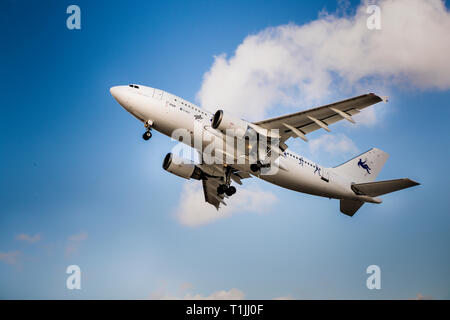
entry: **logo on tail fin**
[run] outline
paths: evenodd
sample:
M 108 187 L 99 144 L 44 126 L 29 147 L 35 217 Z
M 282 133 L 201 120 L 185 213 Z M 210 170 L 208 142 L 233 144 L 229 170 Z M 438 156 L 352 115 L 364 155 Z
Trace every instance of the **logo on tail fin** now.
M 366 164 L 367 160 L 366 161 L 362 161 L 362 159 L 359 159 L 358 166 L 366 170 L 368 174 L 371 174 L 370 170 L 372 169 Z

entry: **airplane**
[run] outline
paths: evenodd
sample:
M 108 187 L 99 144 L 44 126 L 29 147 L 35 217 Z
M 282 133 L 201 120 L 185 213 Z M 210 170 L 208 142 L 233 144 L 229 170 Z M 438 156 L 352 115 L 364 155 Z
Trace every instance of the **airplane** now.
M 224 200 L 236 193 L 236 187 L 231 184 L 242 185 L 242 180 L 255 177 L 287 189 L 340 201 L 340 211 L 347 216 L 353 216 L 364 203 L 381 203 L 379 196 L 420 184 L 407 178 L 381 181 L 375 181 L 389 155 L 380 149 L 373 148 L 336 167 L 324 167 L 288 149 L 285 142 L 290 138 L 299 138 L 308 142 L 306 135 L 316 130 L 323 129 L 330 132 L 329 125 L 344 120 L 354 123 L 352 116 L 357 114 L 363 109 L 382 101 L 387 102 L 387 98 L 370 93 L 311 109 L 256 122 L 249 122 L 222 110 L 212 113 L 184 99 L 163 90 L 137 84 L 110 87 L 110 93 L 121 106 L 144 124 L 146 130 L 143 135 L 143 140 L 149 140 L 152 135 L 152 129 L 170 137 L 176 129 L 181 128 L 185 130 L 194 138 L 194 128 L 200 126 L 205 134 L 225 141 L 230 130 L 241 132 L 238 138 L 245 141 L 248 130 L 256 132 L 257 139 L 277 142 L 274 147 L 267 147 L 266 152 L 271 155 L 269 164 L 260 152 L 255 161 L 239 163 L 234 155 L 232 163 L 207 163 L 201 161 L 194 162 L 169 152 L 163 160 L 163 169 L 182 178 L 202 181 L 205 201 L 219 210 L 220 205 L 227 205 Z M 200 160 L 205 147 L 210 140 L 201 136 L 201 143 L 196 145 L 191 141 L 180 141 L 199 151 Z M 214 149 L 213 154 L 222 155 L 226 152 L 221 149 Z M 277 169 L 269 174 L 264 174 L 263 170 Z M 245 159 L 249 160 L 248 154 L 244 154 Z

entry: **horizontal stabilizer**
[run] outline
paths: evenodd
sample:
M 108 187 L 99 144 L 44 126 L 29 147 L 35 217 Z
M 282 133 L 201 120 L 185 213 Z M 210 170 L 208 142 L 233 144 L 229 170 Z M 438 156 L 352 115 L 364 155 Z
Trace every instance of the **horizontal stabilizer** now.
M 407 178 L 402 179 L 398 179 L 374 182 L 355 184 L 352 185 L 352 189 L 358 194 L 374 197 L 389 193 L 411 187 L 418 185 L 420 184 Z
M 353 216 L 364 203 L 364 202 L 360 200 L 346 199 L 341 199 L 340 202 L 340 211 L 345 214 L 349 216 Z

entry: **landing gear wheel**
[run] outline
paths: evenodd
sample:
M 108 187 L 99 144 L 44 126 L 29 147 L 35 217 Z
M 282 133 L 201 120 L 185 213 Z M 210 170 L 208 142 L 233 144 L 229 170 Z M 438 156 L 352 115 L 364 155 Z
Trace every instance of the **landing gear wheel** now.
M 227 190 L 228 189 L 226 185 L 222 184 L 223 185 L 219 185 L 217 189 L 217 193 L 220 195 L 224 194 Z
M 150 131 L 146 131 L 143 135 L 143 139 L 147 141 L 148 140 L 152 137 L 152 133 Z
M 231 196 L 236 193 L 236 188 L 234 186 L 230 186 L 225 192 L 227 196 Z

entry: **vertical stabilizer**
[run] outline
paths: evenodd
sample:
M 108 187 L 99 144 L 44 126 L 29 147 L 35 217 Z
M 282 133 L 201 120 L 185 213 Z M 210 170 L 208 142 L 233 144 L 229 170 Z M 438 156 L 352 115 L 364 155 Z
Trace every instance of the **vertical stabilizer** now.
M 390 156 L 382 150 L 375 148 L 373 148 L 368 151 L 332 169 L 336 174 L 350 178 L 353 182 L 358 183 L 373 182 L 380 172 L 387 159 Z

